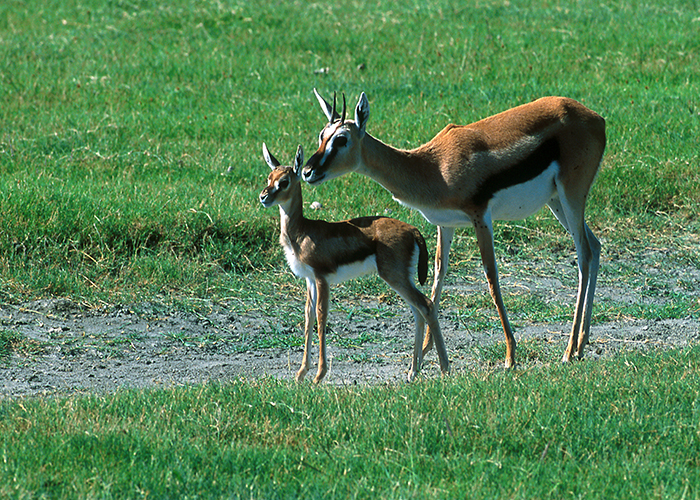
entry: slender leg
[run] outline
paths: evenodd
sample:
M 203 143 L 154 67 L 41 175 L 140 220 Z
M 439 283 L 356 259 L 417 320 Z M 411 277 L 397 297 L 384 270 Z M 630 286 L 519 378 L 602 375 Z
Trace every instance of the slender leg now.
M 316 286 L 318 294 L 317 306 L 316 311 L 319 342 L 319 361 L 318 372 L 314 379 L 314 383 L 318 383 L 323 379 L 327 372 L 327 358 L 326 353 L 325 330 L 327 321 L 329 298 L 329 286 L 324 277 L 316 276 Z
M 574 318 L 569 342 L 562 361 L 567 362 L 575 357 L 582 358 L 585 346 L 588 342 L 590 326 L 590 320 L 599 264 L 600 243 L 584 222 L 572 232 L 576 244 L 579 273 L 579 284 Z
M 415 323 L 414 346 L 414 350 L 412 364 L 408 374 L 408 382 L 412 382 L 420 370 L 422 363 L 423 355 L 421 346 L 425 329 L 425 321 L 422 315 L 417 308 L 412 305 L 410 307 L 414 317 Z
M 296 375 L 296 381 L 301 383 L 309 369 L 310 365 L 311 334 L 315 321 L 315 313 L 317 297 L 317 291 L 315 282 L 313 280 L 307 279 L 307 297 L 305 309 L 305 340 L 303 360 L 301 366 Z
M 584 225 L 592 257 L 589 268 L 589 278 L 585 296 L 583 326 L 579 338 L 579 342 L 577 352 L 578 357 L 582 359 L 585 346 L 589 341 L 592 310 L 598 273 L 601 247 L 600 242 L 585 223 Z
M 453 239 L 454 231 L 454 227 L 437 226 L 437 244 L 435 260 L 434 282 L 431 297 L 436 316 L 439 311 L 439 301 L 444 283 L 444 279 L 448 269 L 449 255 L 450 249 Z M 425 337 L 423 347 L 423 356 L 432 349 L 433 341 L 433 333 L 429 324 Z
M 420 348 L 426 323 L 433 335 L 440 363 L 442 374 L 448 374 L 450 369 L 446 348 L 437 317 L 437 310 L 433 303 L 418 290 L 412 282 L 407 280 L 398 282 L 387 278 L 380 273 L 385 280 L 410 306 L 416 320 L 416 324 L 414 344 L 414 354 L 411 368 L 408 375 L 409 382 L 413 380 L 421 368 L 424 351 Z
M 582 359 L 585 347 L 589 339 L 591 316 L 597 278 L 601 245 L 584 221 L 583 207 L 586 201 L 576 204 L 582 209 L 577 211 L 561 192 L 558 198 L 550 201 L 548 205 L 557 218 L 573 237 L 577 253 L 579 280 L 576 304 L 571 332 L 568 344 L 561 362 L 569 362 L 575 357 Z
M 506 349 L 505 368 L 511 368 L 515 367 L 515 352 L 516 344 L 507 316 L 500 289 L 495 253 L 493 242 L 493 231 L 489 213 L 481 216 L 476 216 L 472 218 L 484 268 L 484 271 L 488 282 L 490 294 L 497 309 L 505 335 Z
M 429 328 L 433 333 L 434 338 L 442 373 L 444 375 L 449 374 L 450 370 L 449 361 L 443 336 L 442 336 L 438 320 L 438 312 L 435 304 L 430 304 L 430 308 L 426 318 Z

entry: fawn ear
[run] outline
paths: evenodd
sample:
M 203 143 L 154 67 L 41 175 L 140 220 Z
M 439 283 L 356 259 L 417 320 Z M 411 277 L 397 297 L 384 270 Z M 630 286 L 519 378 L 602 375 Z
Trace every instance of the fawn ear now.
M 293 170 L 297 177 L 300 177 L 302 172 L 304 156 L 302 147 L 303 146 L 299 145 L 295 156 Z
M 274 170 L 280 165 L 279 161 L 270 153 L 265 143 L 263 143 L 262 146 L 263 156 L 266 162 L 271 169 Z
M 355 111 L 355 122 L 361 133 L 364 134 L 366 125 L 369 118 L 370 112 L 369 103 L 366 94 L 362 92 L 358 101 Z

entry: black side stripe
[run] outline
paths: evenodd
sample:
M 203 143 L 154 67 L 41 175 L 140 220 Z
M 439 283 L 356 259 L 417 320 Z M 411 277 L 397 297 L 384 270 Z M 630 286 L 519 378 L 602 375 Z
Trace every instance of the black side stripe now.
M 515 185 L 524 183 L 535 178 L 547 169 L 552 162 L 559 160 L 560 156 L 560 149 L 559 144 L 556 138 L 550 138 L 537 147 L 531 154 L 518 163 L 514 164 L 505 170 L 486 179 L 479 188 L 474 199 L 475 204 L 479 206 L 485 205 L 497 192 L 508 188 Z

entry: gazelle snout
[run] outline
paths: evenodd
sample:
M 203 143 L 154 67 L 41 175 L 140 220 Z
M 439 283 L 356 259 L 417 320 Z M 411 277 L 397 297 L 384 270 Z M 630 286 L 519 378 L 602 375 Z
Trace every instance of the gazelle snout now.
M 318 152 L 311 157 L 302 171 L 302 179 L 306 182 L 310 184 L 318 184 L 322 182 L 326 176 L 325 173 L 318 173 L 318 168 L 320 167 L 316 164 L 319 154 Z

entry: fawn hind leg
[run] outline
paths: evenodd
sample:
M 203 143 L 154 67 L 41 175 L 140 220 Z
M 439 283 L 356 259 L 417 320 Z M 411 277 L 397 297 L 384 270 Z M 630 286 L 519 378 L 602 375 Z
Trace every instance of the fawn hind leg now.
M 411 281 L 391 282 L 385 279 L 388 283 L 410 306 L 416 321 L 413 358 L 411 367 L 408 374 L 408 382 L 412 381 L 420 370 L 423 358 L 423 336 L 426 324 L 431 333 L 437 350 L 441 368 L 443 374 L 449 373 L 449 360 L 437 317 L 437 309 L 433 303 L 419 291 Z
M 584 221 L 583 202 L 580 210 L 575 210 L 565 197 L 561 199 L 561 192 L 558 197 L 553 198 L 547 205 L 565 229 L 572 235 L 577 253 L 579 281 L 577 297 L 571 333 L 567 347 L 561 362 L 568 362 L 575 358 L 583 358 L 584 349 L 589 339 L 591 317 L 598 272 L 601 246 L 599 241 Z

